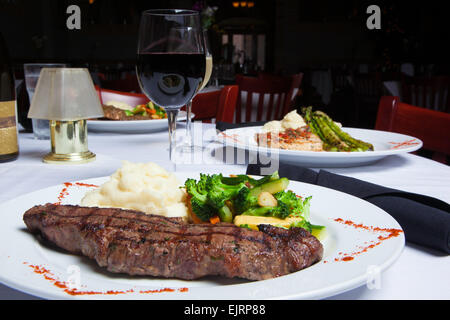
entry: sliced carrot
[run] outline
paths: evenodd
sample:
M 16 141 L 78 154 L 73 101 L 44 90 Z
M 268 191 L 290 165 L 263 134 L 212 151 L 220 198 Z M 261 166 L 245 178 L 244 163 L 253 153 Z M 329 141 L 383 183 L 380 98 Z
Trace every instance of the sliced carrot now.
M 220 223 L 220 218 L 217 216 L 212 217 L 210 218 L 210 222 L 211 224 L 215 224 Z
M 186 203 L 188 207 L 189 213 L 193 223 L 196 224 L 197 224 L 206 223 L 200 219 L 193 211 L 191 205 L 191 196 L 189 195 L 187 195 L 186 199 Z

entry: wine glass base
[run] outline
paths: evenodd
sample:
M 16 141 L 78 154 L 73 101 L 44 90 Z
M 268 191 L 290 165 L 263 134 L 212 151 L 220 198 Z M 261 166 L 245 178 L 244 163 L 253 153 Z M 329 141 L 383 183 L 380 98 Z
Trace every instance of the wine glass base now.
M 182 146 L 178 146 L 177 148 L 177 152 L 182 153 L 192 153 L 203 152 L 204 148 L 199 146 L 191 145 L 184 145 Z

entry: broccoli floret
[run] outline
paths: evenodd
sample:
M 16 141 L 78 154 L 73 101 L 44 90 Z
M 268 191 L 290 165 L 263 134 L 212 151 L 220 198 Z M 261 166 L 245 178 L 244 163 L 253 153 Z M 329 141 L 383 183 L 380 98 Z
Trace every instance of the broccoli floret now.
M 255 206 L 251 207 L 244 212 L 241 215 L 254 216 L 275 217 L 276 218 L 284 219 L 290 215 L 290 213 L 289 208 L 283 203 L 281 203 L 275 207 L 267 207 Z
M 291 229 L 293 227 L 298 228 L 302 228 L 310 232 L 312 231 L 312 224 L 305 220 L 300 220 L 302 221 L 298 221 L 290 225 Z
M 252 195 L 250 191 L 251 191 L 251 189 L 247 187 L 245 187 L 240 190 L 237 195 L 233 202 L 233 207 L 236 214 L 241 214 L 249 209 L 258 205 L 258 200 L 257 196 Z
M 190 197 L 190 202 L 193 213 L 200 219 L 203 221 L 208 221 L 210 217 L 214 216 L 216 211 L 212 206 L 208 203 L 207 192 L 205 188 L 205 179 L 201 178 L 199 184 L 195 179 L 190 179 L 186 180 L 185 185 L 186 191 Z
M 281 202 L 280 201 L 276 207 L 252 207 L 245 211 L 242 215 L 257 216 L 275 217 L 276 218 L 283 219 L 287 218 L 290 214 L 290 212 L 289 207 L 285 204 Z
M 246 188 L 244 182 L 236 185 L 226 185 L 221 181 L 222 175 L 209 175 L 201 174 L 198 182 L 193 179 L 186 180 L 185 185 L 186 191 L 190 198 L 190 202 L 192 210 L 198 218 L 199 218 L 203 221 L 207 221 L 212 217 L 218 214 L 223 217 L 226 217 L 226 222 L 230 222 L 230 212 L 225 203 L 228 200 L 232 200 L 242 188 Z
M 279 201 L 278 200 L 278 204 L 275 208 L 274 206 L 270 212 L 270 216 L 276 217 L 277 218 L 284 219 L 288 217 L 291 213 L 289 206 L 283 202 Z
M 292 191 L 289 190 L 276 193 L 274 196 L 277 200 L 279 204 L 284 203 L 289 209 L 291 215 L 296 216 L 302 216 L 305 220 L 309 220 L 309 208 L 311 197 L 309 197 L 304 200 L 300 197 L 299 197 Z
M 222 182 L 225 184 L 230 185 L 234 185 L 247 182 L 250 180 L 250 177 L 246 175 L 236 175 L 238 176 L 228 177 L 222 177 Z
M 223 178 L 221 174 L 216 174 L 209 177 L 206 181 L 207 198 L 210 205 L 217 209 L 224 207 L 226 201 L 234 199 L 242 188 L 247 188 L 243 182 L 235 185 L 230 185 L 222 183 L 222 178 Z

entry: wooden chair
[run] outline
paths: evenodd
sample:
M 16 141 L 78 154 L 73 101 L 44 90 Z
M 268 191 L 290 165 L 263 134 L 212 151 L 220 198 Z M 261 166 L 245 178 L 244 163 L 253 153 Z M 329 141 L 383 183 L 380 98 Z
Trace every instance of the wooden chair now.
M 450 154 L 450 114 L 442 112 L 427 109 L 400 102 L 398 97 L 384 96 L 380 100 L 376 124 L 376 129 L 386 131 L 402 133 L 416 137 L 422 140 L 424 144 L 423 148 L 432 152 L 431 158 L 437 161 L 448 164 L 448 157 Z
M 344 70 L 336 68 L 332 68 L 331 70 L 331 74 L 333 85 L 333 93 L 336 93 L 346 89 L 351 86 L 350 79 L 351 78 L 350 73 Z
M 218 122 L 224 122 L 233 123 L 234 115 L 239 91 L 237 85 L 224 86 L 221 90 L 212 91 L 210 92 L 198 93 L 193 100 L 192 105 L 192 111 L 195 115 L 194 121 L 210 122 L 214 119 Z
M 402 100 L 407 103 L 420 106 L 429 109 L 446 112 L 450 112 L 450 76 L 418 77 L 408 77 L 404 76 L 402 80 Z
M 290 111 L 295 90 L 299 89 L 303 76 L 302 72 L 288 77 L 273 76 L 266 74 L 262 74 L 258 77 L 251 77 L 240 75 L 236 75 L 236 83 L 239 87 L 239 94 L 236 109 L 236 123 L 249 122 L 254 120 L 258 121 L 280 119 Z M 259 95 L 257 105 L 253 104 L 253 94 Z M 242 92 L 246 92 L 247 98 L 243 101 L 242 96 Z M 268 103 L 264 103 L 268 94 Z M 254 116 L 257 119 L 252 119 L 252 113 Z
M 354 86 L 355 104 L 356 108 L 355 112 L 356 124 L 358 127 L 371 129 L 374 128 L 378 108 L 378 104 L 382 95 L 382 82 L 380 73 L 368 73 L 366 74 L 355 74 L 352 76 L 353 88 Z

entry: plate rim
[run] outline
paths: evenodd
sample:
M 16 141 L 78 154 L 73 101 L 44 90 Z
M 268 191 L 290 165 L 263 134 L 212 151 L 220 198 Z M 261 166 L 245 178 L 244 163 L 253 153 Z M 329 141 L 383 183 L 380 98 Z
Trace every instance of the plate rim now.
M 255 130 L 263 126 L 252 126 L 250 127 L 228 129 L 221 132 L 217 135 L 219 141 L 226 146 L 234 147 L 253 152 L 260 152 L 267 153 L 273 150 L 281 155 L 309 158 L 324 158 L 328 159 L 337 158 L 345 158 L 349 156 L 352 158 L 381 157 L 398 154 L 408 153 L 416 151 L 423 147 L 423 142 L 421 139 L 405 134 L 380 130 L 368 129 L 363 128 L 343 127 L 343 129 L 365 131 L 375 133 L 379 132 L 380 133 L 393 135 L 403 139 L 413 139 L 417 140 L 418 144 L 404 148 L 358 152 L 332 152 L 328 151 L 324 152 L 309 151 L 289 150 L 274 148 L 249 145 L 246 145 L 242 143 L 231 143 L 226 137 L 220 136 L 221 133 L 225 135 L 227 131 L 230 132 L 240 130 Z
M 138 120 L 104 120 L 88 119 L 87 122 L 88 130 L 99 133 L 150 133 L 159 132 L 164 130 L 168 124 L 168 119 L 160 119 Z M 185 122 L 184 115 L 179 115 L 177 122 Z M 196 116 L 193 112 L 190 119 L 192 119 Z

